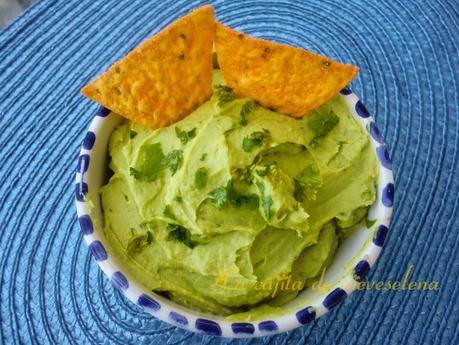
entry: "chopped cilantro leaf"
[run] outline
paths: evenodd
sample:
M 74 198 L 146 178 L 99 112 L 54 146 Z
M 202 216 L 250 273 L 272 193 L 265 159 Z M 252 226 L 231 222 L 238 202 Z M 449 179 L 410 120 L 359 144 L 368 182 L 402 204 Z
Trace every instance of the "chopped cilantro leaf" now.
M 172 150 L 162 161 L 163 165 L 171 170 L 173 176 L 181 165 L 183 160 L 183 151 L 181 150 Z
M 261 146 L 268 136 L 268 132 L 266 130 L 264 131 L 257 131 L 252 133 L 248 136 L 244 137 L 242 144 L 242 147 L 245 152 L 250 152 L 253 148 L 257 146 Z
M 300 182 L 299 182 L 296 180 L 294 180 L 294 188 L 293 197 L 294 197 L 296 201 L 301 202 L 304 200 L 304 192 L 303 187 Z
M 365 219 L 365 222 L 366 228 L 370 229 L 376 222 L 378 220 L 374 219 L 372 220 L 368 219 Z
M 175 198 L 175 199 L 177 202 L 182 203 L 183 202 L 183 198 L 179 195 L 178 194 Z
M 213 206 L 219 209 L 228 201 L 228 190 L 227 186 L 222 186 L 218 188 L 217 188 L 209 193 Z
M 234 187 L 231 179 L 226 186 L 222 186 L 216 189 L 209 193 L 212 203 L 215 207 L 219 209 L 227 203 L 229 203 L 236 207 L 240 207 L 246 205 L 253 209 L 257 209 L 259 205 L 259 197 L 255 194 L 250 194 L 246 195 L 244 194 L 240 194 Z
M 173 220 L 175 220 L 176 219 L 174 214 L 170 205 L 166 205 L 163 212 L 163 215 Z
M 248 205 L 251 209 L 258 209 L 259 205 L 259 199 L 257 195 L 255 194 L 250 194 L 246 195 L 237 195 L 232 201 L 232 202 L 236 207 L 240 207 L 244 205 Z
M 146 245 L 150 245 L 153 241 L 153 236 L 151 231 L 147 231 L 146 233 L 132 236 L 129 240 L 128 242 L 127 249 L 127 253 L 130 257 L 131 256 L 141 251 Z
M 240 168 L 236 170 L 237 174 L 239 175 L 239 179 L 247 183 L 248 184 L 252 184 L 252 177 L 250 169 L 250 166 L 249 166 L 245 168 Z
M 322 183 L 322 178 L 320 174 L 320 171 L 317 166 L 311 164 L 307 166 L 302 170 L 300 172 L 294 179 L 305 185 L 312 186 L 320 186 Z
M 322 178 L 320 174 L 320 171 L 316 165 L 311 164 L 307 166 L 296 176 L 294 180 L 295 186 L 293 194 L 294 198 L 299 202 L 303 201 L 305 195 L 308 200 L 315 200 L 317 192 L 316 188 L 322 186 Z
M 257 104 L 252 100 L 248 100 L 250 101 L 245 102 L 242 107 L 240 113 L 241 119 L 239 123 L 243 126 L 247 125 L 248 124 L 248 120 L 247 117 L 257 106 Z
M 162 162 L 165 157 L 161 147 L 161 143 L 155 143 L 144 146 L 142 151 L 143 163 L 141 169 L 130 168 L 130 175 L 134 177 L 135 179 L 149 182 L 154 180 L 158 177 L 160 172 L 164 169 Z
M 147 231 L 146 243 L 149 245 L 151 244 L 153 240 L 153 236 L 151 231 Z
M 169 240 L 175 240 L 182 243 L 191 249 L 192 249 L 199 243 L 197 242 L 192 240 L 191 237 L 190 233 L 183 227 L 179 225 L 175 224 L 168 224 L 167 228 L 168 228 L 169 232 L 168 237 Z
M 132 139 L 136 137 L 138 133 L 136 131 L 132 130 L 130 130 L 130 138 Z
M 308 127 L 314 131 L 317 136 L 324 136 L 330 132 L 339 122 L 339 117 L 332 111 L 328 112 L 330 113 L 320 112 L 315 114 L 309 117 L 307 121 Z
M 196 128 L 191 129 L 193 130 L 187 131 L 182 131 L 179 127 L 175 127 L 175 131 L 176 135 L 184 146 L 189 140 L 190 140 L 196 136 Z
M 207 153 L 203 153 L 200 159 L 200 161 L 204 161 L 206 158 L 207 157 Z
M 150 176 L 134 168 L 130 167 L 130 176 L 132 176 L 137 180 L 148 182 L 154 181 L 153 180 L 157 177 Z
M 326 113 L 320 112 L 315 114 L 309 117 L 307 123 L 309 128 L 310 128 L 314 131 L 315 135 L 311 141 L 310 140 L 309 146 L 316 147 L 322 137 L 326 136 L 339 122 L 339 117 L 332 111 L 328 112 L 330 113 Z
M 198 168 L 195 174 L 194 184 L 197 189 L 202 189 L 207 185 L 208 177 L 208 169 L 204 167 Z
M 215 92 L 218 99 L 218 103 L 217 104 L 219 107 L 223 107 L 227 102 L 233 101 L 236 97 L 236 96 L 233 90 L 227 86 L 223 85 L 216 85 L 215 88 Z
M 256 184 L 261 194 L 261 202 L 263 209 L 264 214 L 266 218 L 269 222 L 272 216 L 272 212 L 271 207 L 273 203 L 273 199 L 268 195 L 266 195 L 265 191 L 265 187 L 263 183 L 259 182 L 256 183 Z

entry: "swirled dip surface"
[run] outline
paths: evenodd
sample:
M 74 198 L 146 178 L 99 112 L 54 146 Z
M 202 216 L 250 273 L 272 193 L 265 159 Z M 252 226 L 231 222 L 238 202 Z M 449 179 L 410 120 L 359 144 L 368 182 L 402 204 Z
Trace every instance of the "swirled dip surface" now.
M 258 106 L 248 99 L 237 99 L 223 84 L 219 70 L 214 72 L 214 96 L 183 120 L 169 127 L 152 131 L 125 121 L 112 133 L 109 150 L 111 157 L 110 167 L 114 174 L 101 190 L 107 240 L 128 271 L 148 289 L 164 293 L 177 302 L 199 310 L 251 319 L 268 309 L 278 307 L 295 297 L 300 283 L 307 287 L 331 261 L 340 238 L 345 236 L 364 218 L 368 208 L 375 199 L 375 185 L 378 172 L 377 163 L 366 133 L 348 112 L 346 105 L 339 95 L 304 118 L 294 119 Z M 286 277 L 297 283 L 294 288 L 273 291 L 275 282 Z

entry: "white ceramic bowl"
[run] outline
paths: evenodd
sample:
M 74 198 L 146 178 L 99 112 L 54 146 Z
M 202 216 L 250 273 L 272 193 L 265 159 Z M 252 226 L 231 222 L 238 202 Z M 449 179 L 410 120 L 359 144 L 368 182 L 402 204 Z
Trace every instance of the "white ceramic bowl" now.
M 375 263 L 380 253 L 387 234 L 393 207 L 394 185 L 391 162 L 385 145 L 378 129 L 369 113 L 354 93 L 346 88 L 341 91 L 341 95 L 345 100 L 353 117 L 366 129 L 371 138 L 371 144 L 379 160 L 380 172 L 377 187 L 377 198 L 370 210 L 367 218 L 376 220 L 375 224 L 369 229 L 362 227 L 340 245 L 333 262 L 326 272 L 323 281 L 323 289 L 305 289 L 292 301 L 284 306 L 285 312 L 280 316 L 249 322 L 235 322 L 227 321 L 222 317 L 202 313 L 177 304 L 140 286 L 114 255 L 106 249 L 103 231 L 103 218 L 98 190 L 105 181 L 108 167 L 108 141 L 113 130 L 122 118 L 101 107 L 93 120 L 83 142 L 79 158 L 76 179 L 76 203 L 78 216 L 84 238 L 100 267 L 118 289 L 129 299 L 159 319 L 187 330 L 225 337 L 249 337 L 264 336 L 287 331 L 312 321 L 326 313 L 341 302 L 353 291 Z

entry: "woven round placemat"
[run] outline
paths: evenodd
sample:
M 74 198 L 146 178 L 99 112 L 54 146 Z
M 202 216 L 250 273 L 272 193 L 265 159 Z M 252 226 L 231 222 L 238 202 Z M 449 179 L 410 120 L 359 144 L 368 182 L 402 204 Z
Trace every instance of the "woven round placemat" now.
M 303 47 L 361 67 L 361 72 L 351 86 L 375 117 L 390 149 L 397 187 L 393 220 L 382 255 L 368 278 L 369 282 L 402 280 L 409 266 L 414 266 L 410 281 L 439 282 L 437 291 L 358 291 L 336 309 L 313 323 L 288 333 L 254 340 L 228 340 L 193 334 L 157 320 L 126 300 L 103 275 L 83 242 L 76 218 L 74 202 L 74 176 L 80 143 L 98 106 L 79 95 L 79 88 L 145 38 L 203 2 L 199 1 L 75 0 L 40 0 L 0 33 L 0 282 L 0 344 L 90 344 L 207 344 L 211 343 L 316 344 L 431 344 L 459 344 L 458 256 L 459 134 L 459 52 L 458 48 L 459 4 L 454 1 L 376 1 L 214 1 L 218 19 L 250 34 Z

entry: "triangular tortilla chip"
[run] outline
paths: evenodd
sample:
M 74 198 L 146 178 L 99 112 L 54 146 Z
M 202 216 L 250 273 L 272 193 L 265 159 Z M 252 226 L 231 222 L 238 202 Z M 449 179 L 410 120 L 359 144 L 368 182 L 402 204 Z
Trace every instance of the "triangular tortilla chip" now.
M 218 61 L 227 85 L 233 89 L 239 97 L 249 97 L 266 107 L 274 109 L 282 113 L 296 117 L 301 117 L 322 104 L 335 95 L 355 77 L 358 71 L 357 67 L 336 62 L 326 57 L 318 55 L 303 49 L 276 43 L 252 37 L 217 23 L 216 38 L 216 48 Z
M 115 63 L 104 73 L 91 83 L 82 88 L 81 92 L 86 96 L 115 112 L 133 121 L 153 129 L 166 126 L 181 119 L 211 96 L 212 92 L 212 50 L 215 33 L 214 12 L 212 6 L 204 6 L 179 19 L 153 37 L 149 38 L 123 58 Z

